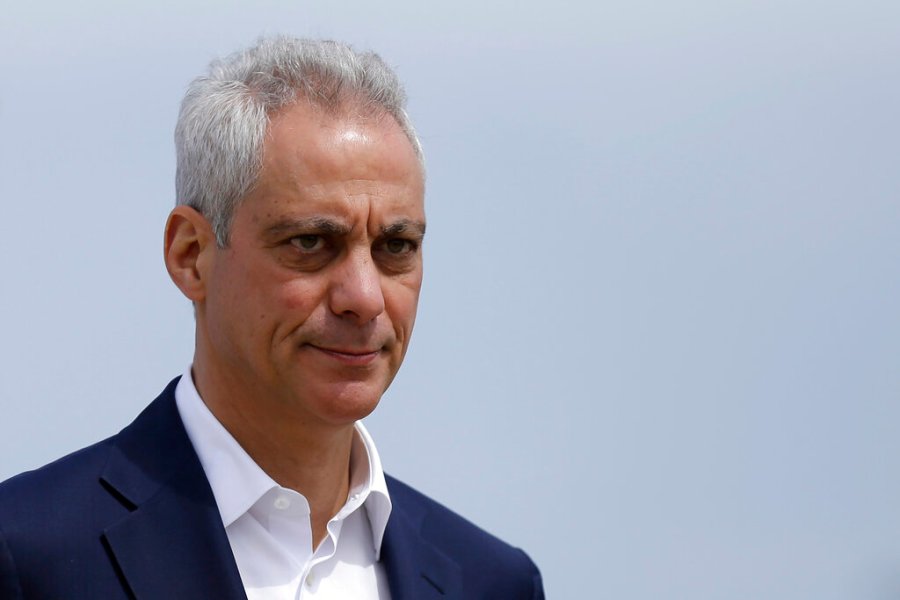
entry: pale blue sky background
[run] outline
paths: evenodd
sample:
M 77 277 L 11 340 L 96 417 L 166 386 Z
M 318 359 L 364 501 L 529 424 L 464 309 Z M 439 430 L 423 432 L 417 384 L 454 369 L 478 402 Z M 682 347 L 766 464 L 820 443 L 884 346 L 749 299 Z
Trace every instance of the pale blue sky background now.
M 404 370 L 369 423 L 389 470 L 530 553 L 542 568 L 550 598 L 883 600 L 900 597 L 900 115 L 900 4 L 893 0 L 643 1 L 524 3 L 201 1 L 130 3 L 91 0 L 5 4 L 0 15 L 0 332 L 0 479 L 119 431 L 189 362 L 192 351 L 192 311 L 168 279 L 161 261 L 162 226 L 174 199 L 172 130 L 184 86 L 214 57 L 247 45 L 264 32 L 333 37 L 379 51 L 404 79 L 429 162 L 427 269 L 417 331 Z

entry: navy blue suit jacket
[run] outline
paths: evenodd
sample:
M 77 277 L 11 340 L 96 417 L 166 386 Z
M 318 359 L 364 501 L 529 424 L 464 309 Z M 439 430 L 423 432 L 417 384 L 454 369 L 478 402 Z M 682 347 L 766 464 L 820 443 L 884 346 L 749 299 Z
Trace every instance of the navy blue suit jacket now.
M 142 414 L 119 434 L 41 468 L 0 483 L 0 599 L 187 599 L 214 598 L 218 600 L 245 599 L 244 590 L 211 489 L 176 410 L 173 381 Z M 462 599 L 542 599 L 543 591 L 539 572 L 525 553 L 502 542 L 399 481 L 387 477 L 393 508 L 384 537 L 381 556 L 388 577 L 393 600 Z

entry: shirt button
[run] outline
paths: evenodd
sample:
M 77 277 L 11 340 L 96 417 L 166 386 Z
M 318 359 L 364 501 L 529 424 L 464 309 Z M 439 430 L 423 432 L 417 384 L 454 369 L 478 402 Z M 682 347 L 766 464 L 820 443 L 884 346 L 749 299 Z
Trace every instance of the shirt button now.
M 274 507 L 279 510 L 284 510 L 289 507 L 291 502 L 288 498 L 283 496 L 280 496 L 275 499 L 274 503 Z
M 305 582 L 308 587 L 310 587 L 314 584 L 315 580 L 315 577 L 313 571 L 309 572 L 305 579 Z

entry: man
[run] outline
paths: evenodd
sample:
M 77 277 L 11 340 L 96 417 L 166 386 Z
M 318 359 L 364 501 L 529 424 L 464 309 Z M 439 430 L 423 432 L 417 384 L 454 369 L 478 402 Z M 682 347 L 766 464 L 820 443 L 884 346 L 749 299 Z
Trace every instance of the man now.
M 176 130 L 178 203 L 166 224 L 164 254 L 171 279 L 196 308 L 196 347 L 192 368 L 174 382 L 128 427 L 114 437 L 0 485 L 0 598 L 333 598 L 415 600 L 431 598 L 543 598 L 541 579 L 531 559 L 382 472 L 375 445 L 359 420 L 371 412 L 399 369 L 412 332 L 422 275 L 424 169 L 420 147 L 404 109 L 404 94 L 395 76 L 375 54 L 358 54 L 341 44 L 276 38 L 219 62 L 187 91 Z

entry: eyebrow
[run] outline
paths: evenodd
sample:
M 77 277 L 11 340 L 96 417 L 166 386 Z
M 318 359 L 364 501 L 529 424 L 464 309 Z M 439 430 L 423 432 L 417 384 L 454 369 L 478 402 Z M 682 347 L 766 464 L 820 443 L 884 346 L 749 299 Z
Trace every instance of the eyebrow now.
M 387 237 L 403 234 L 411 234 L 419 238 L 423 238 L 425 234 L 426 226 L 425 222 L 408 219 L 401 219 L 389 225 L 381 226 L 381 232 L 382 236 Z
M 311 218 L 293 219 L 286 219 L 278 222 L 268 227 L 264 231 L 265 238 L 280 238 L 284 236 L 300 232 L 309 233 L 319 233 L 333 235 L 337 236 L 349 234 L 350 228 L 345 224 L 335 220 L 323 217 L 309 217 Z
M 299 233 L 318 234 L 325 234 L 335 236 L 349 235 L 351 228 L 347 225 L 339 221 L 324 217 L 308 217 L 310 218 L 286 219 L 282 220 L 266 228 L 263 232 L 263 236 L 267 239 L 278 239 Z M 401 219 L 390 224 L 380 227 L 382 237 L 389 237 L 407 234 L 422 240 L 425 234 L 426 226 L 424 222 L 411 219 Z

